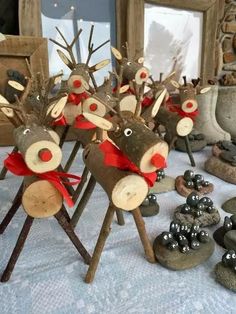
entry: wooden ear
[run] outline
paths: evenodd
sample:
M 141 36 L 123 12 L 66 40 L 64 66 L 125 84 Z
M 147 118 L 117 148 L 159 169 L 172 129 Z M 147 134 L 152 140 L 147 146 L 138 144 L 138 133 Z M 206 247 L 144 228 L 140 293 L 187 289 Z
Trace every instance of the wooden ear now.
M 127 85 L 122 85 L 124 86 L 120 87 L 120 94 L 122 94 L 126 92 L 127 92 L 130 87 L 128 83 Z
M 25 87 L 21 84 L 18 82 L 13 80 L 9 80 L 8 82 L 8 86 L 9 85 L 13 88 L 17 90 L 22 92 L 23 90 L 24 92 Z
M 14 116 L 14 112 L 12 108 L 3 107 L 1 108 L 0 109 L 3 113 L 6 116 L 10 118 Z M 0 103 L 3 104 L 7 104 L 5 105 L 9 104 L 9 103 L 5 97 L 3 97 L 0 93 Z
M 168 83 L 176 74 L 176 72 L 175 71 L 171 72 L 164 80 L 163 83 Z
M 171 85 L 178 89 L 180 87 L 179 83 L 174 80 L 170 80 Z
M 69 59 L 61 50 L 57 49 L 57 52 L 59 56 L 65 65 L 66 64 L 72 71 L 74 68 L 73 64 Z
M 89 68 L 90 71 L 93 72 L 94 72 L 101 69 L 106 66 L 110 63 L 110 60 L 108 59 L 106 59 Z
M 116 125 L 114 124 L 110 121 L 106 119 L 96 115 L 89 113 L 83 112 L 84 117 L 89 121 L 91 122 L 98 127 L 102 129 L 107 131 L 111 131 L 116 129 Z
M 200 94 L 203 94 L 208 92 L 211 88 L 212 87 L 205 87 L 201 89 L 200 90 Z
M 58 100 L 54 105 L 50 113 L 51 117 L 55 119 L 59 117 L 63 110 L 67 102 L 67 99 L 68 95 L 67 95 L 63 97 Z
M 111 48 L 112 53 L 116 59 L 120 61 L 121 59 L 122 61 L 122 55 L 121 54 L 116 48 L 112 47 Z
M 63 74 L 63 73 L 62 69 L 56 76 L 55 74 L 54 81 L 54 85 L 56 85 L 60 83 L 61 83 Z
M 120 111 L 129 111 L 133 113 L 135 113 L 136 108 L 137 104 L 137 101 L 135 96 L 133 95 L 126 95 L 128 96 L 124 96 L 121 100 L 119 104 Z
M 167 89 L 164 89 L 161 93 L 159 97 L 155 100 L 154 105 L 152 107 L 151 116 L 152 118 L 155 117 L 165 97 L 167 92 Z

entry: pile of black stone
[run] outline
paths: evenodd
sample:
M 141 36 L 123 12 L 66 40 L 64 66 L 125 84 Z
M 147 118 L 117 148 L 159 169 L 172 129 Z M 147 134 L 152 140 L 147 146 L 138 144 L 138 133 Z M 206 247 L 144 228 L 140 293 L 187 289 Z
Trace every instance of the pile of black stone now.
M 201 216 L 206 212 L 210 214 L 214 213 L 218 210 L 214 207 L 213 202 L 209 197 L 205 197 L 205 196 L 200 199 L 199 195 L 195 192 L 192 192 L 187 198 L 185 204 L 181 205 L 180 209 L 180 213 L 185 214 L 189 214 L 197 218 Z
M 236 250 L 236 214 L 233 215 L 229 217 L 227 215 L 224 219 L 224 221 L 223 225 L 214 232 L 213 236 L 216 242 L 221 246 L 228 249 Z
M 236 273 L 236 251 L 234 250 L 228 250 L 222 257 L 222 263 L 225 267 L 229 267 L 230 268 Z
M 156 182 L 160 182 L 161 180 L 165 178 L 165 172 L 163 168 L 158 170 L 157 169 L 156 175 L 157 173 L 157 177 Z
M 185 185 L 187 188 L 194 189 L 198 191 L 200 191 L 202 187 L 207 187 L 211 184 L 210 183 L 209 181 L 205 181 L 203 175 L 199 174 L 195 174 L 192 170 L 186 170 L 184 174 Z
M 200 230 L 200 226 L 195 224 L 190 227 L 187 225 L 183 224 L 179 224 L 173 221 L 172 221 L 170 225 L 169 232 L 163 232 L 160 236 L 160 240 L 162 245 L 166 247 L 168 250 L 173 251 L 178 250 L 182 253 L 188 253 L 191 249 L 193 250 L 197 250 L 200 248 L 201 244 L 208 243 L 210 240 L 209 234 L 204 230 Z

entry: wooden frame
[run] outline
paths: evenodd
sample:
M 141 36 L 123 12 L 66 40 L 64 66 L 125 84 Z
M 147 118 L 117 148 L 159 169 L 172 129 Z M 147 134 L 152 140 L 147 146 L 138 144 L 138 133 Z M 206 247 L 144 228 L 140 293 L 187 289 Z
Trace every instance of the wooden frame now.
M 46 78 L 49 74 L 48 62 L 47 39 L 38 37 L 14 36 L 7 35 L 5 40 L 0 42 L 0 69 L 1 73 L 0 82 L 0 93 L 3 94 L 7 81 L 7 70 L 12 69 L 17 70 L 23 73 L 24 75 L 29 76 L 29 73 L 26 65 L 25 58 L 28 59 L 31 66 L 31 70 L 33 74 L 43 71 Z M 0 137 L 0 145 L 8 145 L 13 144 L 12 133 L 12 125 L 8 121 L 5 116 L 0 113 L 0 134 L 5 135 Z
M 117 4 L 116 8 L 117 12 L 117 34 L 118 46 L 120 49 L 125 40 L 129 41 L 130 52 L 133 57 L 137 58 L 143 56 L 144 42 L 144 5 L 147 3 L 188 10 L 198 11 L 203 12 L 203 27 L 202 50 L 201 75 L 203 83 L 205 83 L 214 77 L 215 61 L 215 51 L 216 33 L 218 21 L 218 10 L 219 4 L 218 0 L 195 0 L 193 1 L 185 0 L 117 0 Z M 123 33 L 126 28 L 126 34 Z

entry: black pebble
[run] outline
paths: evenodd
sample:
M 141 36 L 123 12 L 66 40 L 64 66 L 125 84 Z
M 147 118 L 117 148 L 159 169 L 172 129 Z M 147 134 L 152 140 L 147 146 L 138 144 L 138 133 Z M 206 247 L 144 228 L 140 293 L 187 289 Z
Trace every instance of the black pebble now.
M 183 176 L 185 181 L 189 181 L 193 179 L 194 177 L 194 172 L 191 170 L 187 170 L 184 172 L 184 176 Z
M 189 194 L 186 200 L 186 202 L 189 206 L 193 206 L 194 207 L 198 204 L 199 200 L 199 197 L 197 193 L 195 192 L 193 192 Z
M 230 218 L 226 216 L 224 219 L 224 223 L 223 226 L 226 231 L 230 231 L 232 228 L 233 224 Z

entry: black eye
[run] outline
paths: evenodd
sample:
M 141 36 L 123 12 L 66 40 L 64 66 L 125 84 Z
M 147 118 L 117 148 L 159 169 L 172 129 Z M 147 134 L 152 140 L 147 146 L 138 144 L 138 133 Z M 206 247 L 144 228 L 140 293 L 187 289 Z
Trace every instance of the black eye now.
M 24 136 L 25 135 L 30 132 L 30 129 L 25 129 L 23 132 Z
M 127 65 L 131 65 L 131 64 L 130 60 L 128 63 L 127 61 Z
M 124 135 L 128 137 L 129 136 L 132 134 L 132 130 L 130 128 L 126 128 L 124 131 Z

